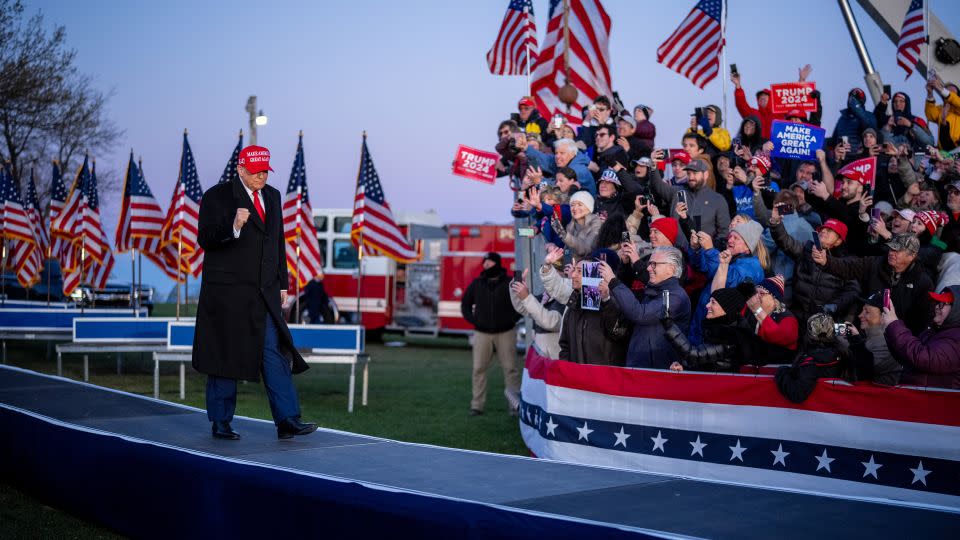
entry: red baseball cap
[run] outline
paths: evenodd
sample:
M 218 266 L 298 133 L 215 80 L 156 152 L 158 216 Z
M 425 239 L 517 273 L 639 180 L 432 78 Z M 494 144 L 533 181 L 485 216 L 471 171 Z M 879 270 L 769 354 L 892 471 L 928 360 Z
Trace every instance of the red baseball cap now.
M 674 161 L 679 160 L 685 165 L 690 164 L 691 158 L 688 153 L 682 150 L 677 151 L 670 153 L 670 162 Z
M 841 174 L 842 177 L 859 183 L 865 186 L 869 183 L 867 177 L 861 172 L 855 169 L 851 169 L 846 171 Z
M 269 164 L 270 156 L 270 151 L 264 147 L 251 145 L 244 148 L 239 152 L 238 165 L 245 167 L 249 173 L 254 174 L 268 170 L 273 171 Z
M 799 109 L 791 109 L 785 116 L 786 119 L 793 118 L 800 118 L 802 122 L 806 120 L 806 114 L 802 113 Z
M 955 299 L 953 293 L 949 289 L 945 289 L 942 293 L 936 293 L 931 291 L 928 293 L 931 299 L 938 303 L 952 304 Z
M 840 221 L 836 219 L 831 218 L 826 221 L 822 226 L 818 228 L 818 231 L 824 228 L 830 229 L 840 236 L 841 240 L 845 242 L 847 237 L 848 229 L 847 225 Z
M 518 107 L 522 106 L 535 107 L 535 103 L 533 99 L 531 97 L 525 96 L 520 99 L 518 103 Z
M 773 164 L 767 155 L 759 154 L 751 158 L 750 164 L 757 167 L 763 175 L 767 174 Z

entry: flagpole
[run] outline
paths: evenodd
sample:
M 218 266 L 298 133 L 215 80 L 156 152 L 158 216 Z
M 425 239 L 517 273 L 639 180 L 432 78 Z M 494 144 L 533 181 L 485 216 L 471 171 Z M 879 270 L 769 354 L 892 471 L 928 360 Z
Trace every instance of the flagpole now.
M 728 115 L 727 108 L 727 84 L 729 76 L 728 71 L 728 65 L 726 59 L 726 52 L 725 33 L 727 17 L 727 0 L 723 0 L 723 10 L 721 26 L 721 68 L 723 75 L 722 80 L 723 123 L 724 130 L 726 128 Z
M 176 315 L 176 319 L 180 320 L 181 288 L 182 256 L 182 235 L 183 203 L 182 199 L 183 195 L 183 185 L 179 184 L 178 204 L 179 207 L 177 221 L 180 228 L 177 232 L 178 242 L 178 246 L 177 250 L 178 254 L 177 265 L 177 294 Z
M 0 254 L 0 270 L 3 270 L 0 273 L 0 297 L 2 297 L 2 304 L 5 305 L 6 298 L 5 287 L 6 279 L 5 281 L 7 261 L 7 246 L 6 237 L 3 237 L 2 242 L 2 254 Z
M 363 257 L 364 245 L 363 241 L 364 231 L 364 216 L 362 212 L 360 214 L 361 221 L 360 226 L 360 232 L 358 246 L 358 279 L 356 301 L 358 325 L 363 326 L 363 317 L 360 304 L 361 298 L 361 293 L 363 277 Z M 358 166 L 358 170 L 355 193 L 359 192 L 359 185 L 361 173 L 361 169 L 363 158 L 363 150 L 368 133 L 364 130 L 362 134 L 362 143 L 360 161 Z
M 296 248 L 295 283 L 295 315 L 294 319 L 295 323 L 300 323 L 300 261 L 301 239 L 301 205 L 302 187 L 298 184 L 297 189 L 296 220 Z
M 49 262 L 52 257 L 52 241 L 53 243 L 52 235 L 48 235 L 50 236 L 50 242 L 51 246 L 48 246 L 47 255 L 45 262 L 47 277 L 47 306 L 49 306 L 51 301 L 51 294 L 50 290 L 51 286 L 51 275 L 50 262 Z
M 529 38 L 530 28 L 528 24 L 526 33 L 528 38 L 525 40 L 526 56 L 526 68 L 527 66 L 526 74 L 528 90 L 528 95 L 532 96 L 531 69 L 531 57 L 530 42 Z M 524 15 L 529 15 L 527 8 L 525 6 L 524 11 Z M 524 17 L 525 23 L 526 25 L 526 17 Z
M 139 312 L 137 308 L 136 292 L 136 257 L 137 249 L 131 249 L 131 291 L 130 300 L 131 306 L 134 312 L 134 317 L 139 317 Z
M 142 303 L 142 252 L 137 250 L 137 269 L 138 269 L 136 282 L 137 300 L 137 304 L 136 304 L 138 313 Z M 145 179 L 143 176 L 142 161 L 142 156 L 138 156 L 138 167 L 141 177 Z
M 924 18 L 924 28 L 925 36 L 924 40 L 926 45 L 926 78 L 929 79 L 930 71 L 932 67 L 931 62 L 931 48 L 929 26 L 929 6 L 930 0 L 923 0 L 924 12 L 923 10 Z

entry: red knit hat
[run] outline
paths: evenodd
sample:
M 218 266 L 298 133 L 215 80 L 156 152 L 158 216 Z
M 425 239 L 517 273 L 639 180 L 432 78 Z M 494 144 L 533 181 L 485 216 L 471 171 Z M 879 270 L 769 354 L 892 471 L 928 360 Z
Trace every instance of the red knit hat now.
M 658 231 L 668 238 L 671 244 L 674 244 L 679 233 L 679 223 L 675 218 L 669 217 L 662 217 L 655 220 L 650 224 L 650 228 Z
M 845 242 L 847 237 L 848 229 L 846 224 L 836 219 L 831 218 L 826 221 L 822 226 L 817 229 L 818 231 L 824 228 L 830 229 L 840 236 L 841 240 Z
M 926 228 L 930 233 L 932 235 L 936 234 L 937 229 L 947 223 L 947 217 L 941 212 L 937 211 L 925 210 L 916 213 L 915 219 L 920 219 Z

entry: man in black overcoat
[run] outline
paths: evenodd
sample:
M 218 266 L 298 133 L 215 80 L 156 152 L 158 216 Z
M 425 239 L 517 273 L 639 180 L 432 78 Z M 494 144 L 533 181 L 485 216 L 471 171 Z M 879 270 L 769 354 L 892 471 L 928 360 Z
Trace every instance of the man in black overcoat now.
M 197 242 L 206 251 L 193 348 L 193 367 L 208 375 L 205 400 L 214 438 L 235 440 L 241 437 L 229 426 L 234 414 L 238 379 L 257 382 L 262 374 L 279 440 L 311 433 L 317 429 L 316 424 L 301 422 L 299 403 L 291 375 L 309 368 L 295 347 L 281 312 L 288 279 L 285 255 L 280 194 L 278 190 L 266 184 L 269 170 L 269 149 L 250 145 L 241 151 L 238 161 L 239 180 L 218 184 L 205 192 L 200 205 Z

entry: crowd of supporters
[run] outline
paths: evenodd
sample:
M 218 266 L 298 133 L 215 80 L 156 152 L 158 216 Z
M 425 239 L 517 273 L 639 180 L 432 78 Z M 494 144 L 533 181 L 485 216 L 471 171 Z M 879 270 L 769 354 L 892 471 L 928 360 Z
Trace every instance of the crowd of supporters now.
M 905 92 L 884 93 L 870 112 L 865 91 L 856 87 L 840 98 L 840 115 L 822 150 L 810 161 L 771 157 L 770 127 L 774 120 L 820 125 L 822 107 L 837 104 L 815 93 L 817 113 L 772 114 L 769 89 L 757 90 L 753 103 L 747 98 L 739 73 L 732 76 L 741 123 L 729 131 L 723 127 L 722 109 L 709 103 L 696 108 L 680 141 L 659 141 L 653 107 L 641 103 L 631 110 L 604 95 L 584 109 L 581 127 L 541 116 L 528 96 L 498 129 L 499 174 L 508 177 L 516 194 L 511 215 L 535 227 L 545 257 L 502 291 L 510 295 L 515 313 L 498 315 L 509 320 L 526 314 L 534 319 L 538 348 L 548 356 L 574 362 L 675 370 L 740 371 L 746 366 L 780 364 L 775 380 L 786 397 L 799 403 L 808 397 L 818 378 L 841 378 L 885 384 L 960 388 L 960 96 L 956 85 L 930 79 L 921 115 Z M 599 309 L 586 308 L 582 261 L 600 264 Z M 850 162 L 876 155 L 876 179 L 871 183 L 862 170 L 841 169 Z M 811 72 L 809 66 L 799 71 L 801 81 Z

